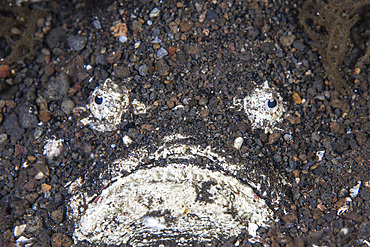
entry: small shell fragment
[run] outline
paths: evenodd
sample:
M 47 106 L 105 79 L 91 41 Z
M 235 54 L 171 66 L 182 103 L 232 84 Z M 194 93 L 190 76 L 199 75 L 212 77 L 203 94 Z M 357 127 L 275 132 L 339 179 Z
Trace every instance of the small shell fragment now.
M 325 150 L 321 150 L 323 151 L 317 151 L 316 154 L 317 158 L 318 156 L 318 161 L 322 161 L 322 159 L 323 159 L 325 154 Z
M 122 139 L 124 145 L 127 147 L 133 142 L 131 138 L 129 136 L 125 135 Z
M 55 139 L 48 139 L 46 145 L 44 146 L 44 150 L 43 154 L 46 155 L 49 160 L 51 160 L 55 157 L 58 157 L 61 153 L 63 149 L 63 141 L 62 139 L 58 139 L 58 140 L 54 138 Z
M 358 181 L 357 185 L 350 189 L 349 193 L 352 198 L 354 198 L 358 195 L 362 182 L 360 181 Z

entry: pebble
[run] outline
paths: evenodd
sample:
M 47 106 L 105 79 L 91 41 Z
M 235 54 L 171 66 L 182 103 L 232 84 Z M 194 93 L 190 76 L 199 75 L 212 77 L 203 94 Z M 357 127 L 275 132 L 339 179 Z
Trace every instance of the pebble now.
M 176 22 L 170 22 L 168 26 L 172 34 L 176 34 L 178 31 L 178 24 L 177 26 Z
M 323 101 L 325 100 L 325 96 L 322 94 L 318 94 L 316 97 L 316 99 Z
M 270 134 L 268 140 L 268 144 L 270 144 L 270 145 L 275 143 L 281 136 L 282 135 L 278 132 Z
M 139 32 L 142 28 L 142 23 L 140 21 L 134 20 L 132 23 L 131 27 L 133 32 Z
M 30 180 L 26 183 L 25 182 L 24 189 L 30 192 L 35 191 L 37 187 L 37 180 L 33 178 L 32 179 L 28 179 Z
M 210 21 L 218 22 L 219 21 L 219 17 L 217 13 L 213 10 L 210 9 L 207 11 L 206 18 L 209 22 Z
M 11 67 L 7 65 L 1 65 L 0 68 L 0 78 L 6 78 L 10 76 L 11 74 Z
M 70 81 L 68 75 L 64 73 L 60 73 L 57 77 L 48 84 L 44 93 L 45 98 L 49 100 L 58 100 L 62 98 L 67 94 L 70 87 Z
M 62 103 L 61 106 L 61 110 L 67 115 L 69 115 L 72 111 L 75 106 L 74 102 L 70 99 L 68 98 L 64 98 Z
M 169 67 L 166 62 L 162 59 L 161 59 L 156 62 L 156 69 L 157 69 L 159 74 L 162 76 L 167 76 L 169 72 Z
M 64 212 L 63 208 L 58 208 L 58 209 L 52 212 L 51 214 L 51 218 L 54 222 L 56 224 L 61 224 L 64 220 L 64 216 L 65 212 Z
M 341 126 L 343 125 L 337 122 L 332 122 L 330 125 L 330 129 L 332 133 L 337 134 L 344 134 L 345 132 L 344 126 Z
M 175 105 L 175 104 L 172 100 L 168 100 L 166 103 L 169 108 L 172 109 Z
M 238 150 L 240 149 L 244 141 L 245 140 L 241 137 L 237 137 L 234 142 L 234 148 Z
M 54 74 L 55 70 L 55 65 L 56 64 L 53 63 L 49 64 L 44 67 L 44 71 L 45 75 L 50 76 Z M 29 79 L 27 80 L 31 79 L 32 81 L 31 85 L 33 82 L 32 78 L 27 78 L 24 80 Z
M 51 118 L 51 114 L 49 112 L 45 110 L 41 110 L 39 113 L 39 117 L 41 122 L 45 123 L 49 121 L 50 121 Z
M 1 134 L 0 135 L 0 145 L 5 143 L 5 142 L 8 138 L 7 134 L 3 133 Z
M 191 21 L 189 20 L 187 21 L 181 21 L 180 24 L 180 31 L 182 32 L 186 32 L 191 30 L 191 29 L 194 25 L 195 24 Z
M 30 111 L 31 106 L 24 104 L 22 104 L 17 107 L 17 113 L 19 117 L 19 121 L 22 127 L 26 129 L 30 129 L 36 127 L 38 123 L 37 117 Z
M 356 138 L 355 138 L 358 144 L 361 146 L 365 144 L 367 140 L 367 137 L 365 133 L 360 131 L 355 134 Z
M 74 245 L 74 244 L 71 238 L 64 234 L 60 233 L 54 233 L 51 238 L 51 246 L 54 247 L 69 247 Z
M 34 156 L 30 155 L 28 157 L 27 155 L 27 159 L 31 162 L 33 163 L 38 159 Z
M 302 100 L 300 96 L 297 92 L 294 92 L 292 96 L 292 98 L 293 102 L 297 104 L 301 104 L 302 102 Z
M 209 117 L 208 116 L 210 112 L 211 111 L 207 108 L 202 108 L 200 112 L 200 116 L 203 118 Z
M 119 66 L 113 67 L 113 75 L 116 77 L 121 78 L 123 78 L 121 79 L 126 78 L 130 76 L 130 72 L 126 67 L 122 65 L 123 66 Z
M 124 43 L 128 41 L 128 38 L 126 36 L 122 35 L 120 36 L 119 37 L 119 41 L 122 43 Z
M 67 42 L 71 49 L 75 51 L 80 51 L 84 49 L 86 45 L 87 41 L 87 37 L 83 36 L 75 35 L 77 36 L 72 35 L 67 38 Z
M 289 134 L 285 134 L 284 136 L 284 140 L 287 141 L 292 141 L 293 140 L 293 136 Z
M 160 9 L 159 8 L 156 8 L 152 9 L 152 10 L 149 15 L 149 17 L 154 18 L 154 17 L 158 17 L 160 13 Z
M 22 224 L 24 225 L 15 226 L 14 231 L 14 236 L 17 237 L 21 235 L 25 230 L 27 225 L 26 224 Z
M 38 160 L 34 165 L 32 169 L 29 170 L 29 175 L 30 177 L 34 177 L 35 179 L 39 180 L 45 177 L 49 176 L 50 173 L 49 168 L 43 160 Z
M 101 27 L 102 29 L 101 24 L 99 20 L 94 20 L 92 23 L 94 28 L 97 29 L 101 29 Z
M 157 58 L 160 59 L 167 55 L 168 55 L 168 54 L 167 50 L 162 47 L 158 49 L 157 54 Z
M 238 127 L 239 131 L 244 132 L 248 131 L 247 130 L 247 126 L 244 122 L 240 121 L 236 123 L 237 127 Z
M 117 10 L 117 1 L 114 1 L 112 4 L 107 7 L 106 11 L 108 12 L 112 12 Z
M 149 71 L 149 67 L 145 64 L 142 64 L 141 67 L 140 65 L 138 70 L 140 75 L 143 76 L 147 76 Z
M 34 129 L 34 133 L 33 136 L 36 141 L 39 137 L 41 137 L 43 133 L 43 129 L 41 127 L 37 127 Z
M 42 54 L 46 56 L 50 56 L 51 55 L 50 50 L 46 48 L 42 48 L 41 51 Z
M 277 153 L 273 155 L 273 160 L 274 158 L 275 162 L 279 162 L 278 163 L 282 161 L 282 157 L 280 153 Z
M 7 135 L 10 136 L 10 139 L 12 143 L 15 143 L 22 138 L 23 134 L 25 131 L 24 129 L 20 127 L 19 120 L 16 114 L 15 113 L 11 113 L 5 117 L 5 119 L 3 123 L 4 128 Z
M 154 125 L 152 124 L 144 124 L 140 127 L 145 130 L 150 131 L 153 129 Z
M 111 64 L 113 64 L 117 62 L 121 59 L 122 55 L 122 53 L 121 49 L 118 49 L 118 50 L 112 53 L 106 57 L 106 61 Z
M 312 141 L 315 142 L 319 142 L 321 138 L 319 134 L 316 132 L 312 132 L 311 137 Z
M 296 37 L 295 35 L 287 35 L 289 36 L 284 36 L 280 37 L 280 40 L 279 40 L 282 45 L 286 47 L 288 47 L 292 45 Z
M 5 103 L 9 110 L 10 109 L 14 109 L 17 105 L 17 103 L 13 100 L 6 100 Z
M 203 97 L 201 98 L 200 99 L 198 104 L 200 105 L 204 105 L 203 106 L 207 105 L 208 101 L 208 99 Z
M 23 32 L 19 29 L 15 27 L 13 27 L 10 31 L 12 34 L 17 35 L 21 35 L 22 33 Z

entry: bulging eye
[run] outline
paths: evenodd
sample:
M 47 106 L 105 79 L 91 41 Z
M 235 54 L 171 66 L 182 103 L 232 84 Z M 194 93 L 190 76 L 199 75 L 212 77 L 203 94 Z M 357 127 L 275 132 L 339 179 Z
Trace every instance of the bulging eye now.
M 268 100 L 267 104 L 269 108 L 273 108 L 277 106 L 277 101 L 274 97 L 272 100 Z
M 103 100 L 103 98 L 98 96 L 96 96 L 94 100 L 97 105 L 98 103 L 98 105 L 102 104 Z

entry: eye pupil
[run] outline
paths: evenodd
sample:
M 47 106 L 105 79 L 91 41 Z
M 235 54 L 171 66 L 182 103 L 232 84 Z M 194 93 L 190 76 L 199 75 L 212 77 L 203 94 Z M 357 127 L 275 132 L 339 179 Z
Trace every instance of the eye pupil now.
M 268 103 L 268 107 L 270 108 L 274 108 L 277 104 L 277 103 L 276 99 L 271 100 L 273 101 L 269 100 Z
M 103 99 L 103 98 L 98 96 L 96 96 L 95 99 L 95 103 L 100 105 L 101 103 L 102 105 Z

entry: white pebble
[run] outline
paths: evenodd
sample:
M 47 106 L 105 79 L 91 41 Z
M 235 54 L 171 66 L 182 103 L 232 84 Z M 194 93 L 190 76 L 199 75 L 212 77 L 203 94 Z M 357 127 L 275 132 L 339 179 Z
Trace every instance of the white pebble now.
M 122 35 L 120 37 L 119 35 L 119 40 L 122 44 L 123 43 L 127 42 L 128 38 L 126 36 Z
M 168 54 L 167 50 L 162 47 L 159 49 L 158 48 L 157 54 L 157 58 L 160 59 Z
M 317 158 L 318 156 L 318 161 L 322 161 L 323 158 L 325 154 L 325 153 L 324 149 L 323 151 L 317 151 L 316 154 Z
M 350 190 L 350 196 L 353 198 L 357 196 L 359 192 L 360 188 L 362 182 L 360 181 L 358 181 L 358 184 L 352 188 Z
M 141 43 L 142 42 L 138 41 L 136 43 L 135 41 L 134 48 L 136 49 L 140 47 Z
M 243 143 L 244 139 L 241 137 L 239 137 L 235 139 L 234 144 L 234 148 L 239 150 L 241 147 Z
M 123 140 L 123 144 L 127 147 L 128 146 L 133 142 L 131 138 L 129 136 L 125 135 L 122 139 Z
M 57 157 L 61 154 L 63 147 L 63 140 L 59 139 L 60 140 L 53 139 L 49 139 L 44 147 L 44 151 L 43 154 L 46 155 L 49 160 L 51 160 L 55 157 Z
M 101 24 L 99 20 L 94 20 L 92 23 L 95 29 L 101 29 L 101 27 L 102 29 Z
M 19 236 L 24 232 L 27 225 L 25 224 L 19 226 L 15 226 L 14 231 L 14 236 L 17 237 Z
M 149 15 L 151 18 L 156 17 L 158 17 L 160 13 L 160 9 L 156 8 L 154 8 L 150 13 Z

